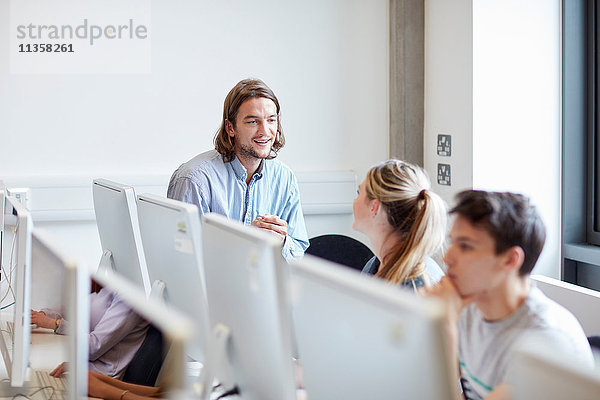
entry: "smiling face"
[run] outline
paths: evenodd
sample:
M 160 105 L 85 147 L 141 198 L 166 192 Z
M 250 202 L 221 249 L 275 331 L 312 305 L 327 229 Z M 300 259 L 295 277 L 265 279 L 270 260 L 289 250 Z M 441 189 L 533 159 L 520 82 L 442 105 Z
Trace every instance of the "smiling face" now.
M 251 98 L 243 102 L 239 108 L 234 126 L 230 121 L 227 121 L 227 132 L 230 137 L 234 138 L 234 150 L 237 157 L 243 162 L 247 160 L 251 162 L 257 162 L 268 157 L 277 134 L 278 122 L 278 117 L 275 103 L 269 99 L 260 97 L 258 98 Z
M 495 290 L 499 288 L 505 280 L 509 271 L 507 264 L 508 251 L 496 254 L 494 240 L 486 230 L 473 224 L 468 219 L 457 215 L 450 233 L 450 245 L 443 259 L 448 267 L 447 274 L 457 288 L 461 296 L 466 297 L 474 295 L 478 298 L 492 296 Z

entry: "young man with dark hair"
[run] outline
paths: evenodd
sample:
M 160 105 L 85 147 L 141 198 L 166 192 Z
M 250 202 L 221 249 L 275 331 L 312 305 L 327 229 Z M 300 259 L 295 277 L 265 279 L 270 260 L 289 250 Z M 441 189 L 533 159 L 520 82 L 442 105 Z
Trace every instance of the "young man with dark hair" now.
M 535 208 L 526 197 L 518 194 L 478 191 L 465 191 L 457 194 L 457 204 L 450 212 L 456 216 L 450 235 L 450 245 L 443 259 L 448 267 L 447 276 L 426 293 L 443 298 L 448 306 L 447 332 L 451 351 L 458 359 L 463 394 L 466 399 L 504 399 L 509 397 L 509 387 L 506 379 L 514 365 L 513 352 L 526 341 L 534 341 L 548 351 L 565 355 L 565 359 L 589 366 L 593 365 L 592 353 L 583 331 L 575 317 L 562 307 L 548 298 L 532 284 L 529 276 L 542 250 L 545 239 L 545 228 Z
M 167 197 L 194 204 L 198 207 L 201 214 L 214 212 L 273 233 L 281 240 L 283 256 L 288 259 L 302 256 L 309 243 L 301 207 L 297 181 L 292 171 L 284 164 L 274 159 L 286 142 L 280 120 L 280 106 L 277 98 L 271 89 L 260 80 L 247 79 L 239 82 L 229 93 L 225 99 L 221 126 L 214 138 L 215 149 L 198 155 L 178 168 L 170 179 Z

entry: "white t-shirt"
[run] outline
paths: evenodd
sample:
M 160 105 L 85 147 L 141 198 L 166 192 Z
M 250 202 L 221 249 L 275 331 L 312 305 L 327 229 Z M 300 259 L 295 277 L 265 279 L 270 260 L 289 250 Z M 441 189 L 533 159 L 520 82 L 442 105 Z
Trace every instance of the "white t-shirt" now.
M 540 347 L 547 351 L 558 354 L 564 354 L 565 359 L 570 359 L 584 366 L 593 367 L 593 356 L 585 334 L 575 317 L 563 307 L 548 298 L 537 287 L 532 287 L 530 294 L 521 307 L 503 321 L 491 322 L 485 321 L 481 313 L 474 304 L 469 304 L 463 311 L 458 324 L 459 344 L 459 356 L 461 379 L 464 395 L 467 400 L 485 398 L 499 384 L 505 382 L 510 369 L 514 350 L 525 341 L 543 343 Z

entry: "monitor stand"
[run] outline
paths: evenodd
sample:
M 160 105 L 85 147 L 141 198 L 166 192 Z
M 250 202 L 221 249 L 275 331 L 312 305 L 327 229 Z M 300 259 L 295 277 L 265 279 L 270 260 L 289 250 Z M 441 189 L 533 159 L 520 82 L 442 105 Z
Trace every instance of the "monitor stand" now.
M 100 261 L 97 269 L 97 273 L 104 275 L 105 275 L 110 272 L 114 272 L 115 270 L 114 259 L 110 250 L 104 250 Z
M 211 394 L 215 377 L 215 371 L 219 371 L 221 377 L 225 383 L 229 383 L 233 382 L 231 368 L 227 360 L 227 349 L 231 336 L 231 332 L 229 328 L 222 324 L 217 324 L 214 329 L 211 342 L 208 347 L 206 358 L 202 371 L 196 382 L 192 386 L 195 395 L 201 400 L 208 400 Z

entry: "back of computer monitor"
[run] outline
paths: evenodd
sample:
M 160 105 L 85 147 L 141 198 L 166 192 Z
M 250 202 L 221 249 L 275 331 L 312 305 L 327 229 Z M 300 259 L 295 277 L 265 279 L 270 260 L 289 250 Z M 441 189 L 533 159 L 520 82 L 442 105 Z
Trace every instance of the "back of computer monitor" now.
M 97 225 L 103 252 L 101 263 L 99 270 L 114 268 L 117 272 L 145 290 L 146 294 L 150 294 L 150 284 L 144 256 L 138 221 L 135 193 L 132 187 L 124 185 L 103 179 L 95 179 L 93 183 L 93 197 Z M 111 265 L 110 254 L 112 254 L 112 267 Z
M 66 352 L 69 372 L 67 376 L 68 388 L 67 392 L 69 399 L 75 400 L 87 396 L 88 346 L 90 277 L 86 268 L 81 266 L 62 251 L 57 246 L 45 232 L 35 229 L 32 238 L 31 308 L 36 310 L 47 308 L 60 311 L 68 322 L 67 347 Z
M 150 194 L 138 195 L 138 211 L 140 230 L 145 252 L 148 271 L 153 293 L 161 288 L 156 283 L 164 285 L 163 297 L 165 301 L 195 320 L 200 329 L 189 347 L 189 355 L 196 360 L 204 362 L 209 332 L 208 310 L 202 258 L 200 219 L 197 206 Z
M 160 383 L 161 389 L 167 392 L 166 397 L 172 399 L 192 398 L 185 393 L 189 388 L 187 382 L 185 363 L 185 358 L 189 342 L 195 335 L 197 328 L 195 323 L 176 309 L 153 297 L 148 298 L 143 290 L 118 274 L 110 271 L 106 273 L 94 275 L 94 280 L 108 290 L 114 293 L 135 312 L 161 331 L 164 339 L 168 344 L 168 353 L 161 371 L 162 379 Z
M 457 384 L 450 374 L 443 329 L 444 307 L 436 301 L 417 297 L 413 294 L 373 278 L 361 276 L 358 272 L 306 255 L 302 260 L 292 263 L 290 287 L 297 344 L 307 397 L 312 400 L 352 399 L 452 399 L 454 394 L 453 386 Z
M 203 216 L 203 249 L 209 312 L 212 327 L 222 326 L 229 330 L 230 338 L 227 348 L 227 359 L 233 369 L 233 379 L 240 392 L 242 398 L 249 400 L 284 400 L 295 399 L 295 384 L 292 357 L 290 309 L 285 290 L 288 274 L 287 264 L 281 257 L 281 244 L 273 235 L 214 214 Z M 224 376 L 217 376 L 220 381 Z
M 3 255 L 4 259 L 3 269 L 10 286 L 10 291 L 14 297 L 14 304 L 5 306 L 6 310 L 2 310 L 1 318 L 3 326 L 10 319 L 14 324 L 14 332 L 12 344 L 8 343 L 4 334 L 0 343 L 0 347 L 10 379 L 10 385 L 17 387 L 22 386 L 25 380 L 29 353 L 30 331 L 30 311 L 31 235 L 33 227 L 32 219 L 27 209 L 14 197 L 7 196 L 5 200 L 5 229 L 7 234 L 10 229 L 10 235 L 5 235 Z
M 537 351 L 531 351 L 536 347 L 534 342 L 531 349 L 523 347 L 515 352 L 514 361 L 510 369 L 507 379 L 507 383 L 511 388 L 511 399 L 518 400 L 528 400 L 533 399 L 556 400 L 572 399 L 583 400 L 597 400 L 600 396 L 600 377 L 597 371 L 586 369 L 580 366 L 569 363 L 568 359 L 558 359 L 552 354 L 552 350 L 546 347 Z

